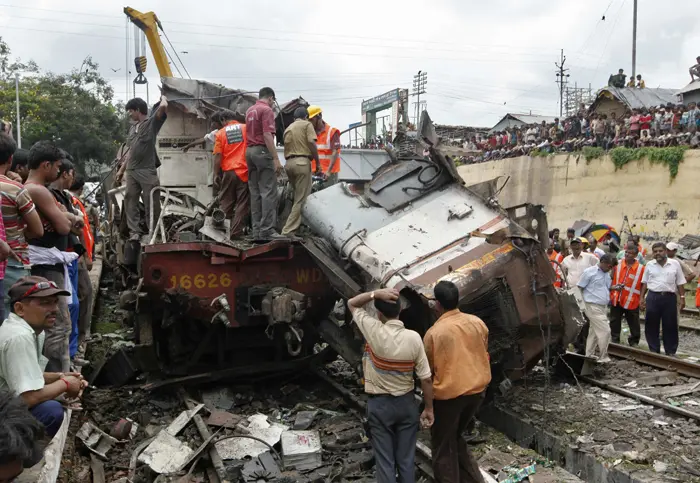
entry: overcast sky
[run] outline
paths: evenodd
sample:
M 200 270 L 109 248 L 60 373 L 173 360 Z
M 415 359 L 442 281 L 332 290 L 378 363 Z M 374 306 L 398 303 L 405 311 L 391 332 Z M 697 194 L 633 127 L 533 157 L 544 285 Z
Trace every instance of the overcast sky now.
M 361 119 L 360 102 L 396 87 L 411 88 L 413 75 L 419 70 L 428 71 L 427 108 L 435 122 L 490 127 L 507 112 L 530 112 L 557 116 L 559 109 L 554 63 L 563 47 L 572 85 L 602 87 L 611 72 L 621 67 L 630 74 L 633 0 L 598 0 L 553 2 L 545 0 L 385 0 L 342 2 L 307 0 L 259 0 L 255 2 L 230 1 L 135 0 L 130 6 L 141 11 L 155 11 L 191 76 L 232 87 L 257 91 L 263 85 L 274 87 L 281 102 L 300 95 L 324 109 L 324 119 L 342 129 Z M 125 19 L 122 2 L 70 0 L 58 3 L 45 0 L 0 0 L 0 33 L 17 57 L 34 60 L 44 69 L 62 73 L 79 65 L 90 54 L 99 64 L 103 75 L 113 82 L 117 98 L 127 99 Z M 645 77 L 647 87 L 681 88 L 689 81 L 688 68 L 700 52 L 700 31 L 697 27 L 697 0 L 639 0 L 637 71 Z M 158 94 L 159 77 L 149 49 L 148 77 L 151 83 L 151 100 Z M 129 69 L 133 71 L 133 29 L 130 25 Z M 144 87 L 137 88 L 137 95 L 145 97 Z

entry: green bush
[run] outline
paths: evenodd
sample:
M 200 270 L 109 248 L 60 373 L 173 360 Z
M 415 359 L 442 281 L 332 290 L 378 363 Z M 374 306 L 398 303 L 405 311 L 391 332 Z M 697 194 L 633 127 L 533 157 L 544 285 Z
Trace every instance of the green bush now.
M 603 157 L 605 153 L 604 149 L 600 147 L 585 146 L 582 151 L 585 159 L 589 162 L 594 159 L 597 159 Z
M 689 148 L 685 146 L 676 146 L 660 148 L 653 147 L 635 148 L 628 148 L 620 147 L 612 149 L 609 153 L 617 171 L 631 161 L 640 160 L 646 158 L 653 164 L 664 164 L 668 166 L 671 179 L 674 179 L 678 173 L 679 166 L 683 159 L 685 150 Z

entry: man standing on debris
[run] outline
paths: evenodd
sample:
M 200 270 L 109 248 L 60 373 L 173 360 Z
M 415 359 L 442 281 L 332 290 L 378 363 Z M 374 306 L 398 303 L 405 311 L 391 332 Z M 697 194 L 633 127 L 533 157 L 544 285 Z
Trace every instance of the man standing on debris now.
M 276 174 L 283 170 L 276 149 L 274 138 L 276 130 L 275 117 L 272 106 L 275 102 L 275 93 L 270 87 L 263 87 L 259 92 L 259 99 L 246 113 L 246 126 L 247 132 L 245 153 L 248 169 L 250 197 L 250 205 L 252 221 L 252 235 L 254 239 L 274 239 L 282 237 L 276 230 L 277 212 L 277 179 Z
M 337 183 L 340 169 L 340 151 L 341 147 L 340 138 L 340 131 L 332 127 L 323 120 L 322 109 L 318 106 L 308 106 L 309 120 L 313 125 L 317 135 L 317 144 L 320 163 L 312 163 L 312 170 L 315 174 L 320 175 L 327 179 L 323 187 L 327 187 Z
M 462 435 L 467 426 L 475 416 L 484 399 L 486 389 L 491 380 L 490 361 L 488 351 L 488 329 L 482 320 L 475 316 L 463 313 L 458 309 L 459 291 L 455 284 L 448 281 L 439 281 L 434 289 L 434 296 L 441 316 L 426 333 L 424 339 L 426 353 L 433 375 L 434 409 L 434 423 L 431 430 L 433 469 L 436 482 L 483 482 L 479 468 Z
M 367 414 L 376 463 L 376 480 L 380 483 L 413 483 L 415 479 L 415 448 L 420 419 L 428 426 L 433 424 L 433 393 L 430 368 L 420 335 L 414 331 L 406 329 L 398 317 L 401 311 L 401 304 L 398 291 L 393 289 L 383 289 L 361 294 L 347 301 L 355 322 L 366 340 L 363 368 L 365 383 L 365 392 L 369 395 Z M 425 410 L 420 418 L 417 405 L 414 396 L 414 372 L 420 380 L 424 394 Z M 379 318 L 372 317 L 364 308 L 372 301 Z
M 247 225 L 250 212 L 250 192 L 248 186 L 248 167 L 245 154 L 246 148 L 246 125 L 239 122 L 232 111 L 223 111 L 218 115 L 224 127 L 217 132 L 213 152 L 214 174 L 220 181 L 214 184 L 219 186 L 220 206 L 227 219 L 231 220 L 230 235 L 231 240 L 242 236 Z
M 593 254 L 583 251 L 583 246 L 582 241 L 578 238 L 572 238 L 570 242 L 571 255 L 566 256 L 562 263 L 562 267 L 564 270 L 568 286 L 569 287 L 574 287 L 578 285 L 579 280 L 585 269 L 598 265 L 598 260 Z
M 294 196 L 293 205 L 281 235 L 294 235 L 301 223 L 301 211 L 306 200 L 311 192 L 312 180 L 311 166 L 312 160 L 318 167 L 319 155 L 316 144 L 317 135 L 312 124 L 308 120 L 307 108 L 299 107 L 294 112 L 295 121 L 284 131 L 284 154 L 286 161 L 285 168 Z
M 43 458 L 43 451 L 40 442 L 44 433 L 42 425 L 32 416 L 22 398 L 13 395 L 7 391 L 0 391 L 0 426 L 4 429 L 0 434 L 0 482 L 12 482 L 22 474 L 24 468 L 31 468 Z
M 653 259 L 646 265 L 642 280 L 641 309 L 646 309 L 645 320 L 645 335 L 650 351 L 660 353 L 659 329 L 663 328 L 663 344 L 665 353 L 670 356 L 675 356 L 678 345 L 678 326 L 677 301 L 679 296 L 681 310 L 685 305 L 685 291 L 684 287 L 686 280 L 680 265 L 677 260 L 668 258 L 665 243 L 657 242 L 652 245 Z
M 74 399 L 87 384 L 80 374 L 66 373 L 44 372 L 46 360 L 42 355 L 46 329 L 50 328 L 56 323 L 59 311 L 59 297 L 70 295 L 68 291 L 61 289 L 53 282 L 41 277 L 24 277 L 12 286 L 9 292 L 12 303 L 12 313 L 0 328 L 0 390 L 7 390 L 23 399 L 36 419 L 44 425 L 49 436 L 55 435 L 63 420 L 63 406 L 55 399 L 64 394 Z
M 612 285 L 610 271 L 617 263 L 616 259 L 608 254 L 604 254 L 598 264 L 584 270 L 577 285 L 581 289 L 586 308 L 585 312 L 590 324 L 586 345 L 585 357 L 595 357 L 596 347 L 599 351 L 599 362 L 610 362 L 607 352 L 611 337 L 611 330 L 607 315 L 607 307 L 610 302 L 610 292 Z
M 642 282 L 645 267 L 638 261 L 638 247 L 632 242 L 626 248 L 624 252 L 624 259 L 618 263 L 613 273 L 612 286 L 620 289 L 611 291 L 610 325 L 612 340 L 615 344 L 620 342 L 622 319 L 624 315 L 629 327 L 630 333 L 628 344 L 633 347 L 637 346 L 640 340 L 640 332 L 639 311 Z
M 161 96 L 160 103 L 155 112 L 149 118 L 148 113 L 148 106 L 143 99 L 135 98 L 127 102 L 126 110 L 132 122 L 127 139 L 128 153 L 116 176 L 117 183 L 121 183 L 122 178 L 126 175 L 125 212 L 131 240 L 140 240 L 144 234 L 140 226 L 141 222 L 139 207 L 139 200 L 143 199 L 145 210 L 146 225 L 150 223 L 151 213 L 155 224 L 160 215 L 160 194 L 155 194 L 152 207 L 151 190 L 160 185 L 157 170 L 160 164 L 156 152 L 156 138 L 167 118 L 167 111 L 168 103 L 165 96 Z
M 40 141 L 31 146 L 29 162 L 30 172 L 27 180 L 26 187 L 39 214 L 44 230 L 43 236 L 29 239 L 29 254 L 32 275 L 46 278 L 62 288 L 70 287 L 67 265 L 77 258 L 77 254 L 66 252 L 68 245 L 68 236 L 72 230 L 79 232 L 83 225 L 82 219 L 66 211 L 46 186 L 57 179 L 64 153 L 50 141 Z M 69 351 L 69 340 L 71 329 L 71 321 L 65 297 L 59 297 L 58 320 L 46 330 L 45 356 L 49 358 L 48 368 L 58 372 L 68 372 L 70 366 Z

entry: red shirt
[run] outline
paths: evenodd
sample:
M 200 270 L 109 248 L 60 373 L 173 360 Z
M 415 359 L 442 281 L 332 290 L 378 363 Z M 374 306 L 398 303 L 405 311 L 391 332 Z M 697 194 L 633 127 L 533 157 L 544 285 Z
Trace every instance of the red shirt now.
M 275 118 L 273 110 L 264 102 L 259 100 L 253 106 L 249 108 L 246 114 L 246 147 L 257 146 L 265 146 L 263 133 L 270 133 L 274 134 L 276 132 L 275 123 Z
M 650 115 L 645 115 L 647 116 L 642 116 L 640 117 L 641 129 L 644 130 L 649 130 L 651 126 L 652 116 Z

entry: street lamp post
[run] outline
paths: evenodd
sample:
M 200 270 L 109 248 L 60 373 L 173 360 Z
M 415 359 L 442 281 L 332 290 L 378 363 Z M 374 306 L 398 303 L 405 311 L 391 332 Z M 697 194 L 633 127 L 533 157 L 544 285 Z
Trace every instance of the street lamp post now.
M 20 149 L 22 147 L 21 138 L 21 128 L 20 113 L 19 90 L 19 74 L 15 72 L 16 101 L 16 115 L 17 137 L 17 144 Z

